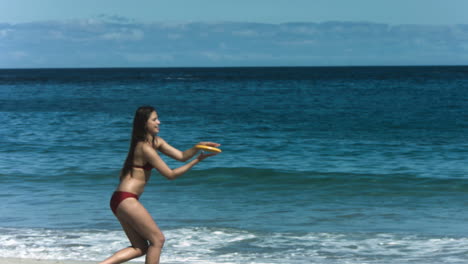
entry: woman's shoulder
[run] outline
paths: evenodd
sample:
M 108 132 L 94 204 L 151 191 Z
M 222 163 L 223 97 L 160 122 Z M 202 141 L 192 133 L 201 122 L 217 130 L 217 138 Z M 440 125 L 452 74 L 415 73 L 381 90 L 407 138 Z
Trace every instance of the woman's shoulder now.
M 156 136 L 155 141 L 155 146 L 158 148 L 162 146 L 164 144 L 166 144 L 166 141 L 162 138 L 160 136 Z
M 152 149 L 151 144 L 148 144 L 150 143 L 143 141 L 139 141 L 141 142 L 136 143 L 134 151 L 135 151 L 135 154 L 142 153 L 148 151 L 151 147 Z
M 143 141 L 138 142 L 136 146 L 136 150 L 144 151 L 153 150 L 158 150 L 165 142 L 163 139 L 158 136 L 159 137 L 155 137 L 155 139 L 153 142 Z
M 143 163 L 145 163 L 149 156 L 152 156 L 156 154 L 154 153 L 157 153 L 156 149 L 152 146 L 151 145 L 151 144 L 152 143 L 140 141 L 142 142 L 138 142 L 135 148 L 135 160 L 142 160 Z

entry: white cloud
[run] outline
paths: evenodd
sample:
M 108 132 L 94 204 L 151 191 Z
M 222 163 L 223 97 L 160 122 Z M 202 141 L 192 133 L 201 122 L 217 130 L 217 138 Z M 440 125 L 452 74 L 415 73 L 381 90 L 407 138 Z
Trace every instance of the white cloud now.
M 331 63 L 339 65 L 388 64 L 468 64 L 467 52 L 468 32 L 468 25 L 434 26 L 404 25 L 392 26 L 384 24 L 368 23 L 329 22 L 325 23 L 296 23 L 272 24 L 237 23 L 137 23 L 124 17 L 113 16 L 82 20 L 57 21 L 17 24 L 0 24 L 0 47 L 3 53 L 3 59 L 7 53 L 9 60 L 0 60 L 0 67 L 28 67 L 30 61 L 39 67 L 48 67 L 52 65 L 61 65 L 71 67 L 78 65 L 139 66 L 179 65 L 183 66 L 212 65 L 252 65 L 257 61 L 259 65 L 320 65 Z
M 107 23 L 129 24 L 133 24 L 137 22 L 133 19 L 130 19 L 130 18 L 118 15 L 111 15 L 105 14 L 101 14 L 99 15 L 98 15 L 96 20 L 101 21 Z
M 3 29 L 1 30 L 0 31 L 0 37 L 6 37 L 12 32 L 14 31 L 11 29 Z
M 248 29 L 246 30 L 235 31 L 231 34 L 235 36 L 248 37 L 254 37 L 259 36 L 259 33 L 253 30 Z
M 224 58 L 225 59 L 227 55 L 225 54 L 220 53 L 211 51 L 204 51 L 200 52 L 200 55 L 205 58 L 211 61 L 215 61 L 219 62 L 220 61 Z
M 56 30 L 51 30 L 48 32 L 48 36 L 49 35 L 51 39 L 65 39 L 65 34 L 64 36 L 63 32 Z
M 124 28 L 115 32 L 111 32 L 101 35 L 101 38 L 105 40 L 126 41 L 126 40 L 133 41 L 139 41 L 143 39 L 144 37 L 144 33 L 142 30 L 138 29 L 128 29 Z
M 146 53 L 125 53 L 121 55 L 129 62 L 132 63 L 152 63 L 163 62 L 168 63 L 166 62 L 171 62 L 174 60 L 174 56 L 170 54 L 166 54 Z
M 279 45 L 288 46 L 303 46 L 314 45 L 318 44 L 318 41 L 316 40 L 311 40 L 305 39 L 305 40 L 287 41 L 281 41 L 275 42 Z
M 182 38 L 183 36 L 181 34 L 169 33 L 168 35 L 167 33 L 167 38 L 173 40 L 177 40 Z
M 260 60 L 270 60 L 274 58 L 275 56 L 271 54 L 249 53 L 236 54 L 228 53 L 215 52 L 209 51 L 205 51 L 200 53 L 200 55 L 212 61 L 218 62 L 220 61 L 237 62 L 248 61 L 249 63 Z

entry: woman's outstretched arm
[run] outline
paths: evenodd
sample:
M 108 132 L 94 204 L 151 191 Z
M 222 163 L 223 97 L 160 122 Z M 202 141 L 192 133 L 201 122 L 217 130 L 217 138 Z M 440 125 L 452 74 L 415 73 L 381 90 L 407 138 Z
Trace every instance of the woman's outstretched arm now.
M 164 140 L 162 138 L 158 137 L 158 149 L 164 154 L 178 161 L 185 162 L 192 158 L 193 157 L 198 153 L 199 149 L 195 148 L 195 146 L 191 148 L 184 151 L 181 151 L 173 147 Z M 221 145 L 220 144 L 212 142 L 201 142 L 196 145 L 204 145 L 214 147 L 218 147 Z
M 170 180 L 174 180 L 185 173 L 198 163 L 208 157 L 216 155 L 217 153 L 206 154 L 202 153 L 196 158 L 180 167 L 175 169 L 171 169 L 161 158 L 155 149 L 149 145 L 145 145 L 143 148 L 143 152 L 146 160 L 165 177 Z

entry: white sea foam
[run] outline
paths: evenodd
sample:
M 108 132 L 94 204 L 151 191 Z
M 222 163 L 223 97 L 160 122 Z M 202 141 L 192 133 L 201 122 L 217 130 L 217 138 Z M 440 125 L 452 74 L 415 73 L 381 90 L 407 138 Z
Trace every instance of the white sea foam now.
M 255 233 L 242 230 L 215 228 L 180 228 L 165 231 L 167 241 L 161 259 L 162 263 L 205 263 L 209 264 L 220 263 L 253 263 L 257 264 L 290 263 L 422 263 L 464 263 L 468 250 L 468 237 L 442 237 L 418 235 L 355 233 L 309 233 L 305 234 L 289 233 Z M 5 257 L 66 260 L 70 259 L 95 261 L 104 259 L 119 249 L 129 246 L 123 231 L 90 230 L 15 229 L 3 227 L 0 231 L 0 256 Z M 143 257 L 135 261 L 144 261 Z

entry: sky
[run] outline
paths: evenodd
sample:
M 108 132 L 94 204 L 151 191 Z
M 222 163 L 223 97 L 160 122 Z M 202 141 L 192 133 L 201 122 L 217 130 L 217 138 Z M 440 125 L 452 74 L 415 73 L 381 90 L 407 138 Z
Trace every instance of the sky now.
M 0 0 L 0 68 L 97 67 L 159 67 L 236 66 L 335 66 L 370 65 L 468 65 L 468 1 L 464 0 L 288 0 L 132 0 L 13 0 Z
M 356 21 L 360 21 L 395 24 L 468 24 L 468 17 L 465 13 L 468 9 L 468 1 L 464 0 L 351 0 L 210 0 L 82 0 L 0 0 L 0 21 L 14 23 L 47 20 L 57 20 L 91 18 L 102 14 L 126 17 L 145 22 L 217 22 L 224 21 L 247 22 L 275 23 L 296 22 Z

